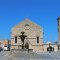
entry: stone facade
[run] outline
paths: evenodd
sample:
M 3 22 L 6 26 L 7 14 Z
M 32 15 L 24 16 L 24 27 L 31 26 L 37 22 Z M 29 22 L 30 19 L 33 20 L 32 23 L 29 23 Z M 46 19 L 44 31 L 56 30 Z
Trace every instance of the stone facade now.
M 13 27 L 12 29 L 11 38 L 12 36 L 11 41 L 11 46 L 12 44 L 11 49 L 21 49 L 22 42 L 19 36 L 19 34 L 20 36 L 22 31 L 26 33 L 24 34 L 28 37 L 26 37 L 24 42 L 26 42 L 24 44 L 28 43 L 29 45 L 29 49 L 33 49 L 33 51 L 43 51 L 43 29 L 39 26 L 28 19 L 24 19 L 24 21 L 23 21 L 19 24 Z M 15 43 L 15 38 L 17 41 Z

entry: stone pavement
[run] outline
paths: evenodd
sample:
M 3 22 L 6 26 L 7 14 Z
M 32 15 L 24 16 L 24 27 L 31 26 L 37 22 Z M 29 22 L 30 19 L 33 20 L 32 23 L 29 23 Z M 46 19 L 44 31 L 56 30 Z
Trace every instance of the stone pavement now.
M 16 52 L 18 53 L 6 51 L 2 51 L 1 53 L 0 51 L 0 60 L 60 60 L 60 52 L 57 52 L 53 53 L 55 52 L 50 53 L 46 52 L 36 53 L 32 52 L 34 53 L 22 53 Z

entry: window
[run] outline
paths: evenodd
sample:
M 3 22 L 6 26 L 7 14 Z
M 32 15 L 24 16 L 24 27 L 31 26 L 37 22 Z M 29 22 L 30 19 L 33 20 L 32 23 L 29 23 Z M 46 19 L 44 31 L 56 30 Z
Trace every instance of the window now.
M 15 36 L 15 43 L 17 43 L 17 36 Z
M 37 43 L 39 43 L 39 36 L 37 36 Z
M 24 24 L 25 30 L 29 30 L 30 29 L 29 24 L 25 24 L 25 26 Z
M 25 24 L 25 28 L 27 26 L 29 26 L 29 24 Z

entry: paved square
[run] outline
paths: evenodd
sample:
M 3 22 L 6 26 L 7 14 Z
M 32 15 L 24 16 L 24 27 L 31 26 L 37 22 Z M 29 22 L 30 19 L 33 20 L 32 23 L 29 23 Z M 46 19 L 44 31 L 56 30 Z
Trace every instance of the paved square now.
M 0 52 L 0 60 L 60 60 L 60 52 L 56 52 L 54 53 L 55 52 L 50 53 L 46 52 L 48 53 L 42 53 L 44 52 L 40 53 L 11 53 L 7 51 L 4 51 Z

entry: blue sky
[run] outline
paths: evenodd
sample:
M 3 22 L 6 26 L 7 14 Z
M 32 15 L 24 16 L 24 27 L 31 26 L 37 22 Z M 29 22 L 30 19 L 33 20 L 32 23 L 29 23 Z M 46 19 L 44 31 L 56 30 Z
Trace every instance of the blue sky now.
M 11 37 L 10 36 L 11 28 L 20 22 L 25 18 L 27 17 L 34 22 L 43 27 L 44 33 L 44 42 L 50 41 L 53 42 L 58 41 L 58 34 L 57 27 L 58 29 L 57 24 L 57 19 L 60 15 L 60 0 L 0 0 L 0 39 L 10 39 Z

